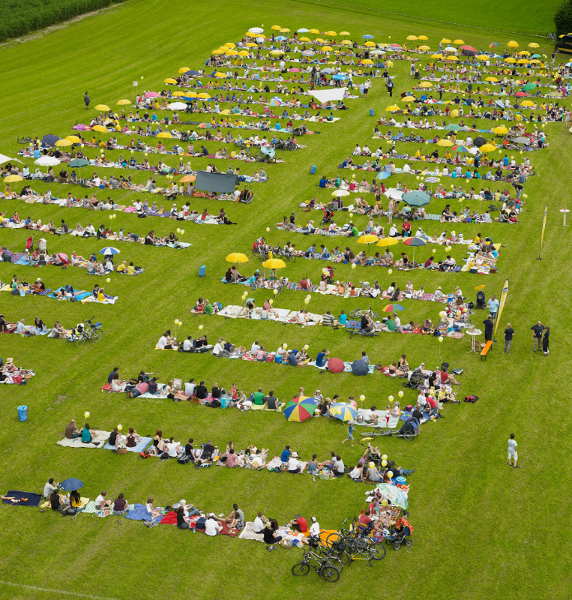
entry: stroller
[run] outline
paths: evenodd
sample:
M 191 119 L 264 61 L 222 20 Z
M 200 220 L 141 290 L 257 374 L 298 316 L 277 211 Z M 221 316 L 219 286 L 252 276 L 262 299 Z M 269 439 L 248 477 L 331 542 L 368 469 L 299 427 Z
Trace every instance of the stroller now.
M 481 290 L 477 292 L 476 297 L 476 309 L 485 309 L 486 307 L 486 300 L 485 293 Z
M 403 425 L 397 433 L 396 436 L 401 437 L 405 439 L 411 440 L 419 435 L 420 428 L 420 424 L 418 419 L 414 417 L 410 417 Z
M 403 546 L 409 547 L 413 543 L 411 536 L 413 532 L 413 528 L 405 518 L 401 518 L 396 525 L 396 527 L 391 531 L 390 535 L 385 538 L 388 543 L 391 544 L 394 550 L 399 550 Z

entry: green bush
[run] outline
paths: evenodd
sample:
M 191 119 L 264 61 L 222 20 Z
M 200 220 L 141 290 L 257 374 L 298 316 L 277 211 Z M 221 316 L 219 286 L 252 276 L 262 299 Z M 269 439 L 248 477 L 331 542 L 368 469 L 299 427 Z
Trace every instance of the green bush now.
M 572 32 L 572 0 L 566 0 L 560 7 L 556 14 L 555 13 L 554 19 L 556 30 L 556 34 L 559 35 L 566 34 Z
M 74 17 L 80 14 L 99 9 L 124 0 L 3 0 L 0 4 L 0 41 L 26 34 L 30 32 Z

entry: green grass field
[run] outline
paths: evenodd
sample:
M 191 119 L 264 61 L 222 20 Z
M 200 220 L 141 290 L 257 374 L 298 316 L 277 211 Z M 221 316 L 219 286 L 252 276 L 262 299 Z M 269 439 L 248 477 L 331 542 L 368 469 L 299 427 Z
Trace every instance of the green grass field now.
M 375 120 L 367 115 L 370 107 L 379 115 L 390 102 L 380 81 L 375 81 L 367 99 L 354 100 L 338 124 L 318 127 L 320 135 L 304 137 L 307 149 L 286 155 L 287 163 L 268 167 L 270 182 L 257 185 L 253 204 L 244 205 L 193 200 L 195 208 L 225 209 L 239 225 L 230 227 L 183 225 L 190 250 L 172 250 L 121 243 L 122 256 L 146 268 L 137 279 L 113 275 L 106 289 L 121 298 L 115 306 L 63 304 L 46 299 L 0 295 L 0 311 L 8 316 L 70 324 L 94 316 L 104 323 L 105 335 L 96 345 L 78 346 L 44 338 L 0 337 L 0 354 L 38 373 L 26 387 L 3 386 L 0 390 L 0 489 L 39 490 L 47 478 L 79 477 L 86 482 L 85 493 L 93 497 L 101 488 L 139 502 L 151 495 L 160 506 L 183 497 L 206 509 L 222 513 L 237 501 L 251 518 L 259 509 L 283 522 L 296 514 L 317 515 L 323 527 L 333 527 L 362 507 L 365 487 L 346 481 L 313 481 L 309 478 L 216 468 L 197 470 L 174 463 L 57 447 L 66 422 L 89 409 L 91 426 L 103 429 L 122 423 L 146 434 L 160 428 L 173 437 L 234 441 L 238 448 L 253 442 L 277 452 L 288 442 L 306 455 L 341 450 L 347 464 L 361 453 L 361 445 L 342 446 L 346 428 L 331 419 L 291 425 L 275 414 L 219 411 L 162 400 L 130 400 L 98 390 L 115 364 L 128 376 L 142 369 L 157 373 L 163 381 L 175 376 L 238 384 L 243 389 L 273 388 L 286 399 L 302 386 L 344 396 L 366 394 L 366 404 L 383 404 L 401 385 L 388 377 L 323 376 L 316 370 L 286 368 L 152 350 L 160 333 L 182 319 L 180 334 L 197 335 L 199 324 L 213 341 L 221 334 L 235 343 L 298 346 L 308 343 L 313 354 L 323 347 L 349 361 L 366 349 L 373 361 L 386 364 L 406 352 L 411 363 L 447 361 L 463 370 L 461 394 L 479 394 L 479 403 L 447 406 L 444 419 L 423 426 L 422 435 L 413 444 L 390 438 L 381 447 L 401 464 L 417 470 L 411 478 L 410 511 L 415 530 L 414 548 L 391 554 L 376 567 L 354 564 L 333 588 L 313 575 L 299 580 L 289 575 L 297 550 L 266 552 L 264 545 L 220 537 L 188 536 L 169 526 L 150 529 L 123 519 L 78 518 L 74 521 L 32 509 L 1 507 L 0 599 L 80 597 L 221 600 L 271 600 L 297 596 L 347 599 L 359 596 L 456 600 L 563 599 L 570 598 L 567 488 L 571 473 L 566 444 L 571 429 L 566 377 L 572 367 L 569 311 L 571 246 L 569 228 L 562 228 L 559 209 L 569 205 L 571 140 L 564 124 L 547 125 L 550 147 L 532 157 L 539 174 L 527 183 L 528 204 L 518 225 L 492 224 L 485 229 L 505 245 L 497 274 L 484 277 L 461 273 L 363 274 L 359 279 L 420 283 L 425 289 L 462 287 L 469 294 L 477 283 L 487 283 L 487 294 L 499 294 L 504 280 L 509 278 L 511 292 L 503 319 L 517 330 L 512 353 L 504 356 L 499 345 L 485 363 L 469 352 L 469 340 L 445 340 L 441 347 L 431 338 L 383 334 L 375 339 L 349 339 L 344 332 L 191 315 L 189 310 L 200 294 L 225 303 L 240 303 L 243 287 L 219 284 L 228 251 L 248 251 L 256 236 L 304 245 L 309 239 L 266 230 L 315 193 L 317 177 L 308 174 L 310 164 L 329 176 L 357 142 L 369 141 Z M 377 4 L 361 1 L 355 10 L 294 1 L 252 4 L 239 0 L 225 0 L 209 4 L 152 0 L 132 0 L 33 41 L 0 47 L 3 72 L 0 106 L 1 153 L 15 155 L 18 136 L 71 133 L 72 124 L 86 118 L 81 96 L 87 88 L 95 104 L 133 96 L 132 80 L 140 80 L 140 89 L 155 89 L 181 66 L 199 67 L 218 44 L 238 40 L 247 28 L 259 24 L 368 32 L 403 40 L 409 33 L 426 33 L 432 40 L 459 37 L 478 47 L 513 38 L 526 45 L 533 38 L 424 23 L 425 3 L 415 2 L 408 9 L 420 23 L 384 18 Z M 50 286 L 66 284 L 90 290 L 95 280 L 80 269 L 32 268 L 0 264 L 0 279 L 41 277 Z M 2 200 L 0 212 L 85 224 L 107 222 L 106 214 Z M 514 29 L 546 32 L 555 3 L 527 3 L 515 18 Z M 507 15 L 468 4 L 453 21 L 505 28 Z M 164 235 L 177 226 L 164 218 L 140 220 L 120 213 L 112 225 L 145 234 L 151 227 Z M 530 327 L 538 318 L 552 327 L 551 356 L 531 353 Z M 46 237 L 50 249 L 87 255 L 103 246 L 94 240 Z M 316 296 L 308 308 L 318 312 L 367 307 L 367 301 Z M 318 279 L 322 263 L 300 259 L 287 266 L 288 277 Z M 505 466 L 505 440 L 512 431 L 518 438 L 522 469 L 512 471 Z M 543 207 L 550 209 L 543 260 L 536 260 Z M 0 229 L 0 244 L 20 249 L 27 234 Z M 302 309 L 304 293 L 283 292 L 274 305 Z M 438 309 L 409 302 L 405 314 L 414 319 L 436 316 Z M 408 65 L 395 66 L 397 93 L 409 82 Z M 17 423 L 16 406 L 29 404 L 30 422 Z M 346 280 L 362 273 L 340 265 L 335 271 Z M 253 259 L 240 270 L 249 275 L 259 264 Z M 462 226 L 466 236 L 485 227 Z M 207 266 L 207 278 L 196 276 L 201 264 Z M 240 164 L 247 173 L 257 167 Z M 51 592 L 11 584 L 57 590 Z

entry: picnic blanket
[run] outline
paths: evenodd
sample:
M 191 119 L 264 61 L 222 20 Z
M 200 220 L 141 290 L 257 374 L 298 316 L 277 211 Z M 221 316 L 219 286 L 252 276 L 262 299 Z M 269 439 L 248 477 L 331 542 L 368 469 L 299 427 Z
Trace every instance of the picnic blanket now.
M 392 416 L 388 410 L 377 410 L 373 411 L 370 409 L 359 408 L 357 420 L 351 420 L 352 425 L 369 427 L 374 428 L 394 428 L 398 426 L 399 422 L 399 416 Z M 372 414 L 377 415 L 377 424 L 373 424 L 366 419 L 371 419 Z
M 152 438 L 148 437 L 141 437 L 137 445 L 133 447 L 126 447 L 125 449 L 129 452 L 134 452 L 138 453 L 144 451 L 149 445 L 152 441 Z M 116 450 L 116 447 L 111 445 L 106 442 L 103 447 L 103 449 L 108 450 Z
M 118 296 L 111 296 L 107 294 L 98 295 L 96 298 L 92 292 L 84 290 L 74 290 L 71 295 L 58 296 L 57 293 L 64 293 L 64 287 L 60 287 L 47 294 L 48 297 L 53 299 L 73 301 L 84 303 L 91 303 L 93 302 L 105 304 L 114 304 L 118 300 Z
M 137 504 L 131 505 L 124 517 L 127 519 L 139 521 L 152 521 L 152 515 L 147 510 L 145 505 L 135 503 Z
M 91 430 L 92 434 L 92 443 L 82 443 L 81 438 L 76 438 L 72 439 L 64 438 L 58 441 L 57 444 L 64 447 L 81 448 L 102 448 L 108 439 L 111 432 L 100 430 Z
M 322 322 L 323 315 L 312 313 L 304 313 L 305 316 L 302 319 L 300 311 L 293 311 L 289 309 L 273 308 L 267 311 L 259 307 L 252 310 L 250 318 L 246 308 L 238 305 L 227 305 L 215 315 L 231 318 L 248 318 L 255 320 L 269 320 L 286 323 L 293 323 L 311 326 Z
M 396 485 L 384 483 L 378 483 L 374 491 L 377 489 L 383 498 L 391 502 L 391 504 L 396 505 L 406 510 L 408 506 L 408 489 L 400 487 Z M 373 493 L 370 491 L 366 492 L 366 496 L 370 496 Z
M 39 494 L 17 490 L 9 490 L 4 496 L 13 498 L 17 501 L 8 500 L 4 499 L 2 503 L 15 506 L 38 506 L 43 497 Z M 23 499 L 27 499 L 24 501 Z

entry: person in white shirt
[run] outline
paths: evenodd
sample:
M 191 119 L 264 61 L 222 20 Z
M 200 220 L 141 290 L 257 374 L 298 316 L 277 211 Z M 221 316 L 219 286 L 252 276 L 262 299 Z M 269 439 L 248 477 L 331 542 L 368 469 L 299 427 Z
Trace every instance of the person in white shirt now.
M 321 529 L 319 523 L 314 515 L 311 518 L 311 523 L 309 531 L 310 535 L 310 537 L 319 537 Z
M 518 454 L 517 450 L 518 444 L 515 438 L 515 434 L 511 433 L 507 443 L 507 459 L 508 465 L 514 468 L 518 468 Z
M 250 351 L 252 352 L 256 352 L 261 349 L 261 347 L 258 343 L 257 341 L 254 341 L 251 346 Z
M 170 458 L 177 458 L 180 448 L 178 442 L 173 441 L 172 437 L 169 442 L 166 445 L 166 449 L 167 453 Z
M 56 483 L 55 483 L 53 478 L 50 478 L 45 484 L 43 490 L 43 494 L 42 494 L 44 498 L 49 498 L 52 493 L 58 489 Z
M 190 336 L 188 336 L 183 342 L 182 347 L 182 351 L 186 352 L 190 352 L 191 351 L 193 346 L 193 342 Z
M 266 525 L 266 523 L 264 515 L 260 512 L 258 512 L 256 518 L 255 516 L 253 528 L 255 532 L 259 532 L 263 530 Z
M 189 381 L 185 383 L 185 394 L 188 396 L 193 396 L 196 385 L 193 380 L 189 380 Z
M 164 334 L 162 335 L 161 335 L 156 345 L 156 348 L 161 350 L 165 349 L 168 344 L 168 340 L 167 336 Z
M 99 495 L 96 497 L 95 502 L 95 507 L 96 509 L 101 510 L 107 507 L 111 506 L 111 502 L 106 499 L 106 491 L 101 491 Z
M 289 458 L 287 464 L 287 469 L 289 473 L 300 473 L 302 465 L 298 458 L 298 453 L 294 451 Z
M 209 536 L 216 536 L 222 529 L 222 527 L 215 517 L 214 513 L 210 513 L 205 523 L 205 534 Z
M 340 477 L 344 475 L 345 470 L 345 466 L 343 461 L 339 455 L 334 458 L 335 459 L 333 463 L 333 470 L 334 474 L 336 477 Z
M 212 352 L 213 356 L 221 356 L 224 350 L 224 340 L 223 340 L 219 338 L 217 342 L 214 346 Z

